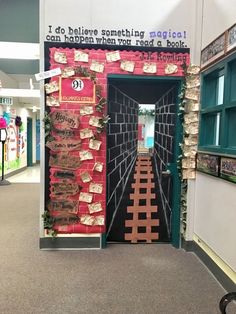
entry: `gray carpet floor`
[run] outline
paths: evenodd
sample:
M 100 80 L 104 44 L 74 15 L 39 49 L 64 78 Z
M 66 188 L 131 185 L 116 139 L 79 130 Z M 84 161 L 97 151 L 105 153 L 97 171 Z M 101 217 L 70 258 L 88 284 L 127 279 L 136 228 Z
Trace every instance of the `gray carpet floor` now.
M 106 249 L 98 251 L 39 251 L 39 184 L 15 184 L 0 187 L 0 314 L 37 314 L 41 313 L 50 314 L 67 314 L 71 313 L 92 314 L 179 314 L 215 314 L 219 313 L 218 304 L 225 291 L 194 254 L 175 249 L 171 245 L 163 244 L 138 245 L 120 244 L 109 245 Z M 235 313 L 233 306 L 227 313 Z

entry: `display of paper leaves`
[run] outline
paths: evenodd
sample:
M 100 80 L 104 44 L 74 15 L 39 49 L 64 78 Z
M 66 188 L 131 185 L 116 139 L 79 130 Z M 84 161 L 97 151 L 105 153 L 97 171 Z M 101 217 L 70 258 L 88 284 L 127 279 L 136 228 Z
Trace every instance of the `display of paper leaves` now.
M 79 152 L 81 161 L 90 160 L 94 159 L 93 158 L 93 156 L 91 152 L 87 150 L 83 150 Z
M 89 213 L 92 214 L 97 212 L 101 212 L 103 210 L 102 206 L 100 202 L 95 202 L 97 203 L 93 203 L 88 205 Z
M 122 70 L 133 73 L 134 72 L 135 62 L 133 61 L 129 61 L 121 60 L 120 67 Z
M 79 201 L 89 203 L 91 203 L 93 198 L 93 194 L 88 193 L 84 192 L 81 192 L 79 196 Z
M 98 73 L 103 73 L 104 71 L 104 64 L 102 63 L 97 62 L 99 61 L 95 61 L 93 60 L 90 66 L 90 70 Z
M 175 64 L 167 64 L 165 67 L 165 74 L 170 75 L 168 74 L 173 74 L 178 72 L 178 66 Z
M 94 136 L 94 134 L 92 130 L 88 128 L 86 128 L 81 130 L 80 131 L 80 138 L 83 139 L 90 138 Z
M 66 68 L 62 69 L 61 77 L 64 78 L 66 78 L 71 77 L 75 75 L 75 71 L 73 67 L 64 67 Z
M 93 139 L 90 139 L 89 144 L 89 148 L 94 150 L 98 150 L 96 151 L 100 150 L 100 147 L 102 143 L 101 141 Z
M 89 54 L 82 51 L 75 50 L 74 53 L 74 61 L 78 61 L 88 63 L 89 59 Z
M 45 88 L 46 94 L 48 94 L 59 91 L 59 85 L 57 81 L 52 81 L 52 82 L 45 84 Z
M 109 62 L 113 62 L 117 61 L 121 59 L 119 51 L 113 51 L 111 52 L 107 52 L 106 55 L 106 60 Z
M 94 112 L 94 108 L 91 106 L 82 106 L 80 109 L 80 114 L 81 116 L 93 114 Z
M 65 64 L 67 63 L 67 60 L 66 53 L 62 52 L 55 51 L 54 56 L 54 61 L 58 63 Z
M 80 176 L 83 183 L 87 183 L 91 181 L 92 179 L 92 177 L 90 175 L 88 171 L 81 173 Z
M 52 96 L 47 96 L 46 99 L 46 105 L 50 107 L 54 106 L 55 107 L 61 106 L 60 105 L 59 99 L 51 95 Z
M 103 190 L 103 186 L 102 184 L 94 183 L 90 183 L 89 188 L 89 192 L 92 193 L 101 194 Z
M 153 74 L 157 72 L 157 67 L 156 63 L 151 63 L 145 62 L 143 66 L 143 71 L 144 73 L 148 73 Z
M 102 172 L 103 170 L 103 163 L 99 162 L 96 162 L 94 165 L 93 170 L 98 172 Z

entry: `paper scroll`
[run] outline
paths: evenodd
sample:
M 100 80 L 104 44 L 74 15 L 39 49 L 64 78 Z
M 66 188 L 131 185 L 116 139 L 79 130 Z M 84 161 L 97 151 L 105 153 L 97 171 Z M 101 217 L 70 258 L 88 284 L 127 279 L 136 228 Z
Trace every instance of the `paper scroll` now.
M 84 192 L 81 192 L 79 196 L 79 201 L 89 203 L 91 203 L 93 198 L 93 194 L 88 193 Z
M 46 99 L 46 105 L 50 107 L 59 107 L 60 105 L 59 99 L 53 96 L 47 96 Z
M 93 156 L 91 152 L 86 150 L 84 150 L 79 152 L 81 161 L 90 160 L 94 159 L 93 158 Z
M 89 172 L 86 171 L 86 172 L 81 173 L 80 176 L 83 183 L 87 183 L 91 181 L 92 179 L 92 178 L 89 173 Z
M 133 73 L 134 72 L 135 62 L 132 61 L 128 61 L 122 60 L 120 66 L 121 69 L 125 71 Z
M 109 62 L 113 62 L 117 61 L 121 59 L 119 51 L 113 51 L 111 52 L 107 52 L 106 55 L 106 60 Z
M 89 187 L 89 191 L 90 193 L 94 193 L 101 194 L 103 189 L 103 185 L 101 184 L 94 183 L 90 183 Z
M 81 51 L 75 50 L 74 53 L 74 61 L 76 61 L 88 63 L 89 59 L 89 57 L 88 53 Z
M 143 66 L 143 72 L 146 73 L 153 74 L 157 72 L 157 67 L 156 63 L 149 63 L 145 62 Z
M 54 61 L 58 63 L 65 64 L 67 63 L 67 60 L 66 53 L 62 52 L 55 51 L 54 56 Z
M 90 138 L 94 136 L 94 134 L 92 130 L 88 128 L 84 128 L 86 129 L 82 129 L 80 132 L 80 138 L 83 139 Z
M 80 109 L 80 114 L 81 116 L 93 114 L 94 112 L 94 110 L 92 106 L 82 106 Z
M 168 74 L 173 74 L 178 72 L 178 66 L 174 64 L 167 64 L 165 67 L 165 74 L 170 75 Z
M 57 81 L 53 81 L 44 85 L 45 87 L 46 94 L 51 94 L 51 93 L 59 91 L 59 85 Z
M 104 65 L 103 63 L 99 63 L 99 62 L 93 60 L 90 66 L 90 70 L 98 73 L 103 73 L 104 71 Z
M 93 203 L 88 205 L 89 213 L 92 214 L 97 212 L 101 212 L 103 210 L 102 206 L 100 202 L 95 202 L 97 203 Z
M 89 147 L 90 149 L 97 150 L 97 151 L 100 150 L 100 145 L 101 147 L 102 142 L 94 139 L 90 139 L 89 143 Z
M 94 165 L 93 170 L 98 172 L 102 172 L 103 170 L 103 163 L 99 162 L 96 162 Z

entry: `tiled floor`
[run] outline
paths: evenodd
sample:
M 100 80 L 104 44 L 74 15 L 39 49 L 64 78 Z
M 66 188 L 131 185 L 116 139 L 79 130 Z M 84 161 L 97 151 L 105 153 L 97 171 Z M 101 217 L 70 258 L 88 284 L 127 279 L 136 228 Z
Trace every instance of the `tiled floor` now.
M 36 166 L 29 167 L 25 170 L 19 173 L 8 178 L 6 179 L 12 183 L 40 183 L 40 165 L 34 165 Z

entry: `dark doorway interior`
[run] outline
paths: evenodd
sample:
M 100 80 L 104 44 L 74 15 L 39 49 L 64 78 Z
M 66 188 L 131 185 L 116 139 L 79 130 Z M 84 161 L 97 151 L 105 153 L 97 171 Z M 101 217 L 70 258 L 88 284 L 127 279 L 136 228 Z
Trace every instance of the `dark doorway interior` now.
M 172 178 L 166 170 L 167 164 L 175 162 L 174 157 L 174 141 L 177 97 L 178 93 L 178 82 L 166 79 L 132 77 L 122 78 L 117 77 L 108 79 L 108 113 L 111 118 L 108 128 L 107 148 L 107 240 L 111 242 L 171 242 L 172 204 Z M 155 119 L 154 148 L 148 152 L 142 153 L 138 152 L 138 117 L 140 104 L 155 104 Z M 140 208 L 146 208 L 143 213 Z M 140 226 L 133 226 L 138 222 Z

